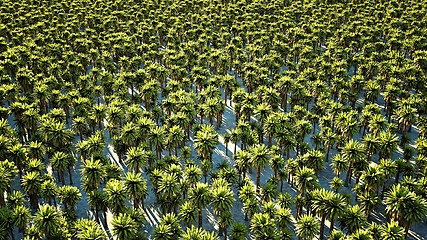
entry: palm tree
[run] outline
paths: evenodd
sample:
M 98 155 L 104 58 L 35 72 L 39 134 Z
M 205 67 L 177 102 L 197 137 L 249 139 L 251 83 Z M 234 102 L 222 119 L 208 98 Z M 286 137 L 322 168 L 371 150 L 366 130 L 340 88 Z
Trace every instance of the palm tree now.
M 106 195 L 102 192 L 98 190 L 96 190 L 88 192 L 88 202 L 91 209 L 92 210 L 94 210 L 95 214 L 95 218 L 98 223 L 99 223 L 99 217 L 98 213 L 101 209 L 104 213 L 104 220 L 105 224 L 103 225 L 107 226 L 107 221 L 106 216 L 107 206 L 106 208 L 107 199 Z
M 259 239 L 276 239 L 277 237 L 277 230 L 275 226 L 274 219 L 270 218 L 270 216 L 266 213 L 255 213 L 252 218 L 250 224 L 250 231 L 254 233 L 256 238 Z
M 248 233 L 248 232 L 247 228 L 245 224 L 240 222 L 234 222 L 234 223 L 231 230 L 230 236 L 230 240 L 245 240 Z
M 58 190 L 58 197 L 60 201 L 64 206 L 65 210 L 69 210 L 74 211 L 74 208 L 77 203 L 81 200 L 82 196 L 80 192 L 77 187 L 65 185 L 66 186 L 59 187 Z
M 372 211 L 376 209 L 380 203 L 380 200 L 377 193 L 367 191 L 363 191 L 363 189 L 360 195 L 360 205 L 363 210 L 364 210 L 365 214 L 369 220 L 370 215 L 372 212 Z
M 230 135 L 230 140 L 234 145 L 234 149 L 233 154 L 236 154 L 237 144 L 241 139 L 241 133 L 240 129 L 232 129 L 230 134 L 231 136 Z
M 116 216 L 114 216 L 112 222 L 111 221 L 112 227 L 111 232 L 113 236 L 120 240 L 132 239 L 137 236 L 137 225 L 136 223 L 128 214 L 124 213 L 120 213 Z
M 295 224 L 296 230 L 296 234 L 299 238 L 300 239 L 305 239 L 310 240 L 308 239 L 313 239 L 319 230 L 320 227 L 318 222 L 314 216 L 308 215 L 301 215 L 298 219 Z
M 339 189 L 343 186 L 343 182 L 339 177 L 335 177 L 331 180 L 330 185 L 331 189 L 333 189 L 335 193 L 338 193 Z
M 378 137 L 379 147 L 380 145 L 379 154 L 379 158 L 382 159 L 380 158 L 388 159 L 397 150 L 399 139 L 395 134 L 389 132 L 381 131 Z
M 68 165 L 67 161 L 69 158 L 68 154 L 67 154 L 63 152 L 55 152 L 50 161 L 52 168 L 58 171 L 58 179 L 60 179 L 62 183 L 62 185 L 65 185 L 64 171 L 66 170 Z
M 128 165 L 130 169 L 136 171 L 134 172 L 139 173 L 140 168 L 146 165 L 147 161 L 146 155 L 147 155 L 143 148 L 139 146 L 135 146 L 137 147 L 130 147 L 128 150 L 125 161 Z
M 146 180 L 142 177 L 140 173 L 130 172 L 126 172 L 125 175 L 124 179 L 123 179 L 126 190 L 133 202 L 134 209 L 138 209 L 140 201 L 141 202 L 143 209 L 144 207 L 144 199 L 147 197 L 148 193 L 148 189 L 146 184 Z
M 78 134 L 79 134 L 81 142 L 82 140 L 83 142 L 83 134 L 86 130 L 87 128 L 87 124 L 85 118 L 81 117 L 82 116 L 78 116 L 74 118 L 73 119 L 73 127 Z
M 83 160 L 83 168 L 81 169 L 82 175 L 82 180 L 84 184 L 84 189 L 87 193 L 91 191 L 96 190 L 101 183 L 102 182 L 105 171 L 103 164 L 99 160 L 95 160 L 92 158 L 89 160 Z
M 313 206 L 313 212 L 320 216 L 321 220 L 320 227 L 320 231 L 319 240 L 323 240 L 324 230 L 325 221 L 330 209 L 327 203 L 332 196 L 334 194 L 322 188 L 320 189 L 316 189 L 314 190 L 309 194 L 313 196 L 312 202 Z
M 403 228 L 399 226 L 398 225 L 396 222 L 391 222 L 381 226 L 381 239 L 388 240 L 404 240 L 405 238 L 405 232 Z
M 185 201 L 181 206 L 179 213 L 179 215 L 183 221 L 187 229 L 191 226 L 196 222 L 196 218 L 198 214 L 198 209 L 193 205 L 191 201 Z
M 204 183 L 196 183 L 196 184 L 195 188 L 191 188 L 189 194 L 188 198 L 196 205 L 199 211 L 199 223 L 198 227 L 202 229 L 202 214 L 203 208 L 204 208 L 210 203 L 211 199 L 211 191 L 210 193 L 208 184 Z
M 226 212 L 222 212 L 220 216 L 219 214 L 219 225 L 221 230 L 223 231 L 224 235 L 224 239 L 226 240 L 227 238 L 227 231 L 228 227 L 232 224 L 234 220 L 233 219 L 233 214 L 229 211 L 224 211 Z
M 124 182 L 116 179 L 110 179 L 107 183 L 105 189 L 107 206 L 113 214 L 113 215 L 117 216 L 125 207 L 126 206 L 125 201 L 127 198 L 127 192 L 125 187 Z
M 176 126 L 172 126 L 169 130 L 169 137 L 175 149 L 175 155 L 178 156 L 178 151 L 177 149 L 179 145 L 181 145 L 184 140 L 185 136 L 184 130 L 180 127 L 175 125 Z
M 356 205 L 352 206 L 348 206 L 346 210 L 344 211 L 339 220 L 340 222 L 341 230 L 346 229 L 350 235 L 354 233 L 359 229 L 366 224 L 367 218 L 363 212 L 361 207 L 359 205 Z
M 339 179 L 340 173 L 341 173 L 345 171 L 348 167 L 348 162 L 344 157 L 342 154 L 336 154 L 333 159 L 331 165 L 334 169 L 334 172 L 337 176 Z
M 179 178 L 180 178 L 177 173 L 173 172 L 169 172 L 162 175 L 159 182 L 158 187 L 159 185 L 158 192 L 161 193 L 162 199 L 166 204 L 162 207 L 167 207 L 167 211 L 170 212 L 172 211 L 172 207 L 175 211 L 173 212 L 176 212 L 175 199 L 179 199 L 181 196 L 180 188 L 179 183 Z
M 25 235 L 25 231 L 26 227 L 28 224 L 31 217 L 30 209 L 22 205 L 18 206 L 17 206 L 12 209 L 12 214 L 14 221 L 14 225 L 18 227 L 23 234 Z
M 221 216 L 223 212 L 225 212 L 231 210 L 233 203 L 236 199 L 233 197 L 233 193 L 231 189 L 227 186 L 217 186 L 212 189 L 210 194 L 211 196 L 211 204 L 214 210 L 214 213 L 218 215 L 219 216 Z
M 247 178 L 246 177 L 246 173 L 247 169 L 249 169 L 251 165 L 251 157 L 249 151 L 245 150 L 238 150 L 233 156 L 233 158 L 236 164 L 236 168 L 237 168 L 240 174 L 239 175 L 239 180 L 240 182 L 240 177 L 243 179 Z M 242 178 L 241 175 L 242 174 L 243 174 Z
M 329 161 L 329 155 L 330 147 L 334 145 L 336 141 L 337 136 L 336 135 L 332 130 L 328 129 L 327 131 L 322 131 L 321 133 L 323 140 L 324 145 L 327 147 L 326 161 Z
M 37 209 L 38 207 L 38 197 L 41 189 L 41 185 L 42 181 L 40 174 L 37 172 L 27 172 L 23 177 L 21 181 L 21 186 L 22 188 L 30 198 L 30 204 L 32 208 Z
M 214 127 L 211 125 L 202 125 L 202 128 L 196 133 L 195 140 L 195 147 L 198 151 L 198 153 L 202 155 L 203 159 L 208 159 L 212 161 L 213 148 L 214 149 L 216 144 L 218 144 L 219 140 L 219 134 L 215 132 Z
M 251 161 L 253 165 L 257 170 L 257 177 L 256 181 L 257 191 L 259 191 L 260 184 L 260 180 L 261 172 L 269 162 L 270 152 L 266 146 L 262 144 L 258 146 L 249 148 L 249 152 L 252 154 Z
M 203 239 L 203 238 L 205 234 L 205 230 L 204 230 L 200 228 L 196 228 L 193 226 L 190 227 L 192 228 L 188 227 L 181 237 L 180 240 L 190 240 Z
M 296 173 L 295 178 L 297 185 L 299 192 L 300 190 L 300 195 L 303 196 L 305 192 L 314 186 L 317 181 L 317 178 L 313 169 L 308 168 L 304 166 L 302 167 L 300 167 Z
M 197 182 L 199 182 L 202 176 L 202 171 L 198 166 L 194 164 L 189 164 L 191 165 L 186 166 L 184 175 L 187 182 L 189 186 L 195 186 Z
M 161 152 L 163 148 L 165 140 L 165 131 L 163 127 L 156 126 L 152 128 L 151 127 L 149 135 L 150 142 L 155 148 L 157 160 L 161 158 Z
M 42 205 L 36 213 L 34 219 L 35 228 L 45 236 L 49 240 L 58 239 L 62 237 L 66 237 L 67 233 L 67 229 L 65 225 L 65 220 L 60 214 L 57 209 L 52 206 L 48 205 Z
M 353 163 L 357 161 L 363 157 L 363 145 L 357 141 L 355 141 L 352 139 L 344 146 L 343 151 L 343 157 L 347 160 L 348 164 L 348 166 L 346 178 L 344 184 L 347 188 L 351 175 L 352 167 L 353 167 Z
M 276 223 L 280 230 L 288 229 L 289 226 L 292 222 L 292 214 L 290 209 L 288 208 L 284 208 L 280 207 L 275 214 Z
M 77 239 L 82 240 L 89 240 L 93 239 L 102 240 L 106 240 L 107 238 L 106 234 L 98 224 L 92 220 L 84 219 L 78 219 L 75 224 L 77 231 Z
M 399 184 L 393 186 L 386 194 L 384 201 L 386 208 L 385 210 L 388 215 L 392 217 L 392 221 L 399 221 L 400 226 L 404 227 L 405 231 L 405 236 L 407 235 L 411 224 L 422 220 L 422 219 L 427 213 L 427 203 L 425 199 L 404 187 Z

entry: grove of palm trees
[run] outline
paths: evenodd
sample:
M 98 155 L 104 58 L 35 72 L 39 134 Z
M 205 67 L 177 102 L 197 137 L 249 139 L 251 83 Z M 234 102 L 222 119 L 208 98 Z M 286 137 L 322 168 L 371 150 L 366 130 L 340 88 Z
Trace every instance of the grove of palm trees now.
M 127 0 L 101 0 L 23 1 L 2 0 L 0 6 L 0 96 L 3 101 L 0 112 L 0 239 L 50 240 L 65 239 L 103 240 L 107 239 L 210 240 L 362 239 L 379 240 L 427 239 L 427 172 L 427 2 L 423 0 Z

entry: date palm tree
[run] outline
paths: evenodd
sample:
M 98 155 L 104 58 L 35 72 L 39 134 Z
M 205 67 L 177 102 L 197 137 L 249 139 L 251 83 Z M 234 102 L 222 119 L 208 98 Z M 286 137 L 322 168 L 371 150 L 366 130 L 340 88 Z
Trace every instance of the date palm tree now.
M 156 155 L 157 159 L 160 159 L 161 157 L 161 152 L 164 146 L 166 133 L 163 127 L 160 127 L 156 126 L 152 128 L 151 127 L 149 134 L 150 143 L 155 146 Z
M 321 132 L 321 133 L 323 140 L 324 145 L 327 147 L 326 161 L 329 161 L 329 157 L 330 147 L 334 145 L 336 141 L 337 137 L 335 133 L 330 129 L 326 130 Z
M 380 147 L 379 152 L 379 156 L 381 160 L 381 158 L 388 159 L 397 150 L 399 139 L 396 135 L 390 132 L 386 131 L 381 131 L 378 137 L 378 143 Z

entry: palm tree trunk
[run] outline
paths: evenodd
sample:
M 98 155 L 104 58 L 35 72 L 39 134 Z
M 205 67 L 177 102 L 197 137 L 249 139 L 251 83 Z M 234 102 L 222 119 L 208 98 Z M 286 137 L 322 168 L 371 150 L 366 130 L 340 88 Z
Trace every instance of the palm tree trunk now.
M 257 187 L 256 191 L 259 192 L 260 181 L 260 177 L 261 169 L 259 168 L 257 168 L 257 177 L 256 181 Z
M 346 177 L 344 185 L 346 187 L 348 187 L 348 185 L 350 177 L 351 170 L 352 164 L 352 162 L 350 162 L 347 170 Z
M 201 228 L 202 228 L 202 210 L 200 207 L 199 210 L 200 208 L 199 213 L 199 222 L 198 227 Z
M 334 219 L 335 221 L 334 217 L 331 217 L 330 222 L 329 235 L 328 235 L 329 237 L 334 229 Z
M 71 167 L 68 167 L 69 178 L 70 180 L 70 185 L 73 185 L 72 176 L 71 171 Z
M 321 218 L 320 231 L 319 239 L 322 240 L 324 239 L 324 229 L 326 217 L 324 213 Z
M 63 170 L 60 171 L 60 172 L 62 184 L 64 187 L 65 183 L 65 180 Z

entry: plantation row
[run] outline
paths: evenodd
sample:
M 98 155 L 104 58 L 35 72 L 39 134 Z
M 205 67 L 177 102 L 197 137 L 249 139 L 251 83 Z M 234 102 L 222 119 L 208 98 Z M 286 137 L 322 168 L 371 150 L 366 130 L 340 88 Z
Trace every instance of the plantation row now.
M 0 96 L 4 103 L 0 108 L 0 192 L 0 239 L 165 239 L 295 239 L 426 239 L 427 226 L 422 222 L 427 215 L 427 60 L 426 1 L 407 1 L 259 0 L 134 0 L 18 1 L 4 0 L 0 7 Z

